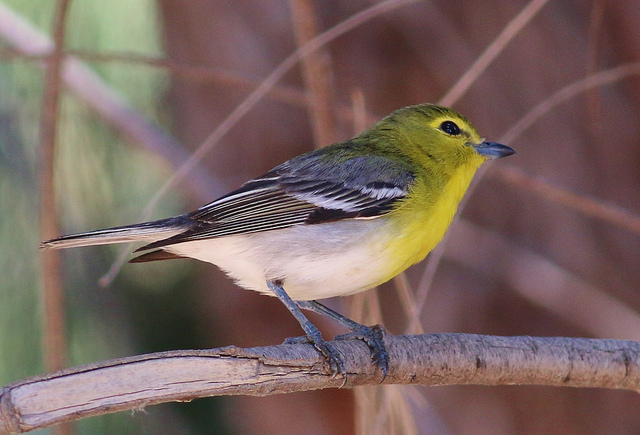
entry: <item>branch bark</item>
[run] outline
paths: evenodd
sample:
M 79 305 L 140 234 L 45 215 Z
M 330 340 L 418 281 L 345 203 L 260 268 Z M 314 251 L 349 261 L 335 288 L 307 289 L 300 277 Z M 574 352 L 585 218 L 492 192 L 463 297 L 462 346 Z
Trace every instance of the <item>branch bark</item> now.
M 19 381 L 2 388 L 0 395 L 0 434 L 23 432 L 81 418 L 172 401 L 189 401 L 196 398 L 220 395 L 248 395 L 261 396 L 307 390 L 374 385 L 380 383 L 380 373 L 372 363 L 367 345 L 358 340 L 332 341 L 344 358 L 347 376 L 332 376 L 324 359 L 308 344 L 292 344 L 244 349 L 233 346 L 215 349 L 162 352 L 106 361 L 77 367 Z M 518 384 L 623 389 L 640 391 L 640 341 L 549 337 L 503 337 L 466 334 L 430 334 L 409 336 L 385 336 L 390 358 L 389 373 L 383 384 L 448 385 L 509 385 Z

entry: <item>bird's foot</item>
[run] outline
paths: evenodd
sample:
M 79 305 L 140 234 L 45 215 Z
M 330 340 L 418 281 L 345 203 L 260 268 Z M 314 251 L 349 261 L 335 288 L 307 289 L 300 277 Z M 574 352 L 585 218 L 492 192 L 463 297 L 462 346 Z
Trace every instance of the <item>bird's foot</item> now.
M 322 335 L 318 328 L 307 319 L 301 311 L 299 306 L 294 302 L 286 292 L 283 287 L 282 281 L 278 280 L 270 280 L 266 282 L 269 288 L 287 308 L 297 320 L 305 333 L 308 341 L 328 360 L 332 373 L 333 378 L 338 374 L 342 374 L 346 383 L 346 373 L 342 356 L 336 349 L 323 339 Z
M 320 336 L 314 336 L 304 335 L 306 336 L 290 337 L 285 339 L 283 344 L 312 344 L 328 361 L 331 369 L 333 378 L 339 374 L 345 376 L 345 382 L 346 380 L 346 372 L 342 356 L 338 350 Z
M 367 344 L 371 351 L 371 358 L 380 370 L 382 374 L 382 378 L 380 382 L 383 382 L 387 375 L 389 362 L 389 356 L 384 343 L 385 329 L 380 325 L 369 326 L 357 324 L 357 326 L 353 326 L 352 330 L 348 333 L 340 335 L 335 337 L 335 340 L 341 340 L 358 339 L 363 341 Z
M 311 343 L 311 340 L 305 335 L 306 336 L 287 337 L 283 342 L 283 344 L 287 345 L 300 344 L 307 344 Z

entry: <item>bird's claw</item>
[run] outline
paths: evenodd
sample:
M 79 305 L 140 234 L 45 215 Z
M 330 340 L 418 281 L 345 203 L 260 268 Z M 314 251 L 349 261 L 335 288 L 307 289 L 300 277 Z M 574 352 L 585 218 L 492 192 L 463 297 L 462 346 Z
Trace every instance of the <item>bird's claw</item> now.
M 385 380 L 388 371 L 389 357 L 384 341 L 385 329 L 379 325 L 370 326 L 360 325 L 353 329 L 348 333 L 340 335 L 335 337 L 335 340 L 341 340 L 358 339 L 363 341 L 367 344 L 371 351 L 371 357 L 373 361 L 378 367 L 382 374 L 381 383 Z
M 346 372 L 342 356 L 339 351 L 325 340 L 321 338 L 320 339 L 304 335 L 306 336 L 289 337 L 284 340 L 283 344 L 312 344 L 327 360 L 330 366 L 332 372 L 332 376 L 335 377 L 339 374 L 344 375 L 346 381 Z
M 309 337 L 305 335 L 306 336 L 287 337 L 283 342 L 283 344 L 287 345 L 294 344 L 305 344 L 312 343 L 312 341 Z
M 344 366 L 344 362 L 341 355 L 338 350 L 326 341 L 322 340 L 321 342 L 314 342 L 312 343 L 317 350 L 325 356 L 329 363 L 332 371 L 332 377 L 336 377 L 338 374 L 343 375 L 346 383 L 346 371 Z

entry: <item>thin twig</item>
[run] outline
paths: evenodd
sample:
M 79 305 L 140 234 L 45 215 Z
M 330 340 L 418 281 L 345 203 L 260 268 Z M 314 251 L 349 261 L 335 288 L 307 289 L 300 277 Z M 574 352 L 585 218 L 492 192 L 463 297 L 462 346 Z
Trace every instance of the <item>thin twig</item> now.
M 332 99 L 333 95 L 331 61 L 328 49 L 325 45 L 302 59 L 301 63 L 305 87 L 309 90 L 310 100 L 307 107 L 311 120 L 315 146 L 317 148 L 329 145 L 335 142 L 335 126 Z M 294 28 L 298 47 L 302 47 L 318 35 L 318 18 L 314 10 L 313 1 L 309 0 L 290 0 L 290 5 L 292 12 Z
M 175 77 L 182 77 L 195 82 L 214 83 L 221 86 L 246 91 L 255 90 L 261 82 L 243 76 L 239 71 L 229 71 L 209 65 L 205 66 L 190 65 L 171 59 L 154 57 L 137 53 L 121 52 L 114 52 L 100 53 L 92 51 L 77 49 L 66 49 L 65 53 L 68 58 L 76 58 L 81 61 L 96 62 L 133 64 L 166 69 L 168 73 Z M 297 107 L 306 107 L 309 103 L 309 97 L 302 89 L 281 83 L 273 86 L 264 96 L 270 99 Z M 18 59 L 22 61 L 41 62 L 46 58 L 47 54 L 29 54 L 10 49 L 0 49 L 0 60 L 9 60 Z M 335 100 L 332 106 L 332 110 L 335 115 L 347 122 L 353 122 L 353 114 L 350 105 Z M 366 112 L 366 124 L 371 124 L 379 119 L 380 115 Z M 2 16 L 0 7 L 0 33 L 2 30 Z
M 572 83 L 564 87 L 551 96 L 542 101 L 533 108 L 507 131 L 499 140 L 505 143 L 511 143 L 519 136 L 536 122 L 543 116 L 549 113 L 552 109 L 578 95 L 596 87 L 611 84 L 626 78 L 636 75 L 640 75 L 640 62 L 634 62 L 621 65 L 617 67 L 594 74 L 583 79 Z
M 532 0 L 515 18 L 511 20 L 498 36 L 485 50 L 472 65 L 465 72 L 451 89 L 440 99 L 440 104 L 447 106 L 455 104 L 462 96 L 475 82 L 478 78 L 514 38 L 536 15 L 549 0 Z
M 54 48 L 47 60 L 41 113 L 40 132 L 40 233 L 43 241 L 60 233 L 56 210 L 54 179 L 55 153 L 61 76 L 66 14 L 69 0 L 58 0 L 53 24 L 54 34 Z M 43 295 L 45 308 L 43 312 L 43 333 L 45 365 L 50 370 L 58 370 L 64 367 L 66 347 L 64 329 L 64 300 L 59 253 L 50 252 L 43 256 Z
M 588 216 L 594 217 L 611 223 L 636 234 L 640 234 L 640 217 L 616 204 L 610 203 L 582 194 L 575 193 L 558 186 L 539 177 L 534 177 L 517 168 L 505 166 L 497 166 L 491 172 L 491 176 L 498 176 L 514 185 L 540 195 L 544 198 L 563 204 Z M 566 86 L 534 107 L 504 134 L 500 141 L 511 143 L 519 136 L 541 118 L 562 103 L 591 89 L 601 86 L 608 85 L 629 77 L 640 75 L 640 62 L 634 62 L 600 72 Z
M 489 174 L 500 179 L 515 188 L 521 188 L 538 195 L 546 200 L 558 203 L 571 209 L 576 210 L 586 216 L 599 219 L 636 234 L 640 235 L 640 216 L 629 211 L 614 203 L 601 200 L 585 194 L 580 194 L 558 186 L 542 178 L 528 174 L 519 168 L 505 165 L 493 168 Z
M 598 45 L 599 39 L 602 34 L 602 27 L 604 19 L 607 0 L 594 0 L 590 16 L 589 24 L 587 48 L 587 75 L 593 75 L 598 69 Z M 598 90 L 594 88 L 587 95 L 588 102 L 587 102 L 589 121 L 587 125 L 593 135 L 600 134 L 602 123 L 599 115 L 600 109 L 600 100 Z
M 53 26 L 53 49 L 46 62 L 43 97 L 41 111 L 40 134 L 40 166 L 39 170 L 40 184 L 40 239 L 45 240 L 60 233 L 56 209 L 54 175 L 57 134 L 57 123 L 60 104 L 61 79 L 64 55 L 63 51 L 65 32 L 65 23 L 70 0 L 58 0 L 56 5 Z M 65 365 L 67 346 L 65 332 L 64 290 L 62 280 L 62 267 L 59 253 L 50 252 L 42 256 L 43 289 L 44 305 L 42 327 L 45 366 L 50 370 L 61 370 Z M 59 435 L 71 435 L 74 429 L 67 423 L 56 428 L 55 433 Z

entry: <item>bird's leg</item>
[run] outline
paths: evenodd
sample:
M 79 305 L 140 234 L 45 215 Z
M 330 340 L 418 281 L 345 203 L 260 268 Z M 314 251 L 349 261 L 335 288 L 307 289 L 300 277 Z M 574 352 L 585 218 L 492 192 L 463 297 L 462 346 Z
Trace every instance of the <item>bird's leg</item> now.
M 364 341 L 370 348 L 372 358 L 382 372 L 382 381 L 386 376 L 388 368 L 389 358 L 384 342 L 384 336 L 385 332 L 382 326 L 378 325 L 370 327 L 356 322 L 314 300 L 308 301 L 296 301 L 298 307 L 329 317 L 340 323 L 352 332 L 335 337 L 336 340 L 353 339 L 359 339 Z
M 298 306 L 285 291 L 280 281 L 266 281 L 269 288 L 287 308 L 299 323 L 305 333 L 308 340 L 314 347 L 328 359 L 334 375 L 341 374 L 346 374 L 342 357 L 339 352 L 323 339 L 321 333 L 316 326 L 307 319 Z

